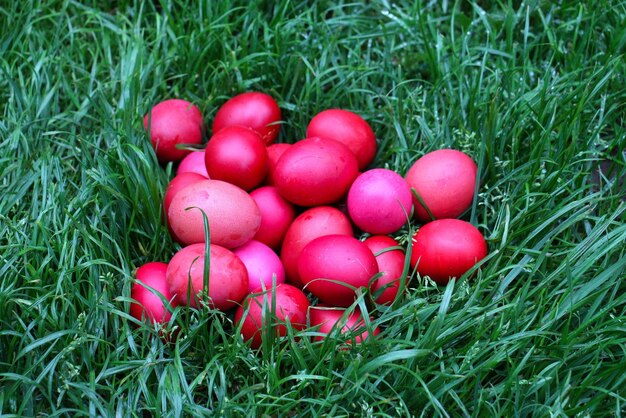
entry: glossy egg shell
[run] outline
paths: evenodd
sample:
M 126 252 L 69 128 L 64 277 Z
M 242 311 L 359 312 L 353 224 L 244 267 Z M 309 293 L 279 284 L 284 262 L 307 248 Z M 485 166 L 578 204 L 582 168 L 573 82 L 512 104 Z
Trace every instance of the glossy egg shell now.
M 266 147 L 258 133 L 251 129 L 239 126 L 228 126 L 212 136 L 205 149 L 205 160 L 206 168 L 210 178 L 228 182 L 248 191 L 260 184 L 266 177 L 268 163 Z
M 319 236 L 338 234 L 349 236 L 353 236 L 353 231 L 352 226 L 347 216 L 335 208 L 327 206 L 321 206 L 307 210 L 298 216 L 288 228 L 284 238 L 281 250 L 281 259 L 285 268 L 287 277 L 287 281 L 301 288 L 303 285 L 298 272 L 298 259 L 304 247 L 310 242 Z
M 378 273 L 378 267 L 375 257 L 368 247 L 360 241 L 353 237 L 344 235 L 330 235 L 317 238 L 307 244 L 302 251 L 298 260 L 298 272 L 305 289 L 309 291 L 325 303 L 335 306 L 349 306 L 355 300 L 356 294 L 354 288 L 368 287 L 371 279 Z
M 428 276 L 439 285 L 446 285 L 451 277 L 459 278 L 487 255 L 488 251 L 486 242 L 479 230 L 469 223 L 461 220 L 453 219 L 442 219 L 428 223 L 420 228 L 413 237 L 411 260 L 411 264 L 421 276 Z
M 289 201 L 297 205 L 310 207 L 334 203 L 343 197 L 358 174 L 357 162 L 353 153 L 343 144 L 332 139 L 308 138 L 294 144 L 282 154 L 276 166 L 274 173 L 275 184 L 282 196 Z
M 215 116 L 212 128 L 214 134 L 229 126 L 239 125 L 248 127 L 258 132 L 266 145 L 273 143 L 276 139 L 280 130 L 281 111 L 277 103 L 270 95 L 259 92 L 247 92 L 231 98 L 219 108 Z

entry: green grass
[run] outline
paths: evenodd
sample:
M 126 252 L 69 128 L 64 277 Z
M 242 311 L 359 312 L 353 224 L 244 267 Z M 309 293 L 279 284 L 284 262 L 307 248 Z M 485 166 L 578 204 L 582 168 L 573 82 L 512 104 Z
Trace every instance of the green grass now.
M 626 3 L 622 1 L 534 1 L 299 2 L 286 0 L 251 2 L 117 2 L 29 1 L 0 4 L 0 338 L 0 415 L 85 415 L 368 416 L 618 416 L 626 411 L 626 210 L 624 187 L 607 173 L 595 184 L 591 175 L 601 160 L 611 161 L 617 179 L 626 175 L 626 60 Z M 318 111 L 331 107 L 349 108 L 363 115 L 376 131 L 380 147 L 374 166 L 387 166 L 404 174 L 415 159 L 431 150 L 450 146 L 468 152 L 478 162 L 482 185 L 466 218 L 481 228 L 488 240 L 490 255 L 477 277 L 441 288 L 414 276 L 405 297 L 394 308 L 360 306 L 368 310 L 383 333 L 359 347 L 339 351 L 337 339 L 315 344 L 292 334 L 254 353 L 235 335 L 231 313 L 177 309 L 172 322 L 182 329 L 176 344 L 164 345 L 155 330 L 137 324 L 127 315 L 134 268 L 148 261 L 167 260 L 177 251 L 161 221 L 161 196 L 174 168 L 159 167 L 141 125 L 141 116 L 156 102 L 173 96 L 196 102 L 209 124 L 217 108 L 232 94 L 257 89 L 274 95 L 283 110 L 282 142 L 302 139 L 308 121 Z M 408 230 L 397 237 L 408 242 Z

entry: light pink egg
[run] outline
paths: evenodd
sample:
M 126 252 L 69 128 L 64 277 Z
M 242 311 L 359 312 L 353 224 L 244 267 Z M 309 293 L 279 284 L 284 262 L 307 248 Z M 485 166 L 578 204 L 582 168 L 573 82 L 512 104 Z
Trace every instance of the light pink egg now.
M 259 290 L 272 288 L 274 279 L 276 284 L 285 283 L 285 270 L 278 256 L 271 248 L 264 244 L 254 240 L 252 240 L 242 246 L 237 248 L 233 251 L 241 260 L 245 265 L 248 272 L 249 281 L 249 285 L 248 289 L 250 293 Z
M 360 229 L 371 234 L 390 234 L 401 228 L 406 222 L 411 213 L 412 203 L 412 197 L 409 187 L 403 177 L 393 171 L 386 169 L 372 169 L 361 174 L 354 182 L 349 191 L 347 201 L 348 211 L 351 218 Z
M 211 243 L 223 246 L 227 248 L 236 248 L 248 242 L 258 231 L 261 221 L 261 215 L 258 207 L 248 193 L 236 186 L 219 180 L 206 179 L 194 183 L 184 188 L 177 193 L 172 200 L 167 214 L 168 222 L 176 238 L 184 245 L 205 242 L 204 213 L 208 220 Z
M 265 186 L 252 191 L 250 195 L 256 203 L 261 213 L 261 225 L 254 238 L 254 239 L 267 245 L 272 248 L 276 249 L 280 247 L 287 230 L 294 219 L 296 215 L 294 206 L 282 197 L 275 186 Z
M 177 171 L 177 175 L 184 173 L 195 173 L 204 176 L 205 178 L 209 178 L 205 162 L 205 150 L 199 151 L 193 151 L 183 158 L 178 167 Z

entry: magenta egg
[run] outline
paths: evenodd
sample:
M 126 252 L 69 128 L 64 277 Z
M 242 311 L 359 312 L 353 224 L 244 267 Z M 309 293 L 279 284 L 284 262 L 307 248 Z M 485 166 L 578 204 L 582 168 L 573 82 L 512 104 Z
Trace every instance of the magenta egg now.
M 205 150 L 200 151 L 195 151 L 191 152 L 181 160 L 177 170 L 177 175 L 184 173 L 195 173 L 201 175 L 206 178 L 210 178 L 206 168 L 205 159 Z
M 293 205 L 281 196 L 276 187 L 270 186 L 265 186 L 252 191 L 250 195 L 256 203 L 261 213 L 261 224 L 259 229 L 253 238 L 275 249 L 279 248 L 282 242 L 287 230 L 297 214 Z
M 285 283 L 285 270 L 279 257 L 271 248 L 264 244 L 254 240 L 252 240 L 242 246 L 232 250 L 240 259 L 246 267 L 248 272 L 249 284 L 248 291 L 251 293 L 258 290 L 270 289 L 275 281 L 276 284 Z
M 410 217 L 412 205 L 412 196 L 408 185 L 402 176 L 392 170 L 384 169 L 372 169 L 361 174 L 354 182 L 349 191 L 347 201 L 348 211 L 352 220 L 361 230 L 373 234 L 390 234 L 401 228 Z

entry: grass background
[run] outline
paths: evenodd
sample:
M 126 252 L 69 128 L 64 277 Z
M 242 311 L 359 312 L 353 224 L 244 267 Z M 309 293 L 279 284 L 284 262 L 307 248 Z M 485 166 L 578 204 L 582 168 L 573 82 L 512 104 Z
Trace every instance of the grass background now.
M 128 416 L 197 414 L 235 416 L 325 415 L 330 416 L 619 416 L 626 411 L 626 234 L 623 177 L 625 173 L 626 4 L 622 1 L 435 1 L 301 2 L 286 0 L 249 2 L 94 2 L 25 0 L 0 2 L 0 370 L 0 413 L 5 415 Z M 479 164 L 481 188 L 467 216 L 487 237 L 491 255 L 477 278 L 440 288 L 414 276 L 407 294 L 394 308 L 370 307 L 374 324 L 382 328 L 381 336 L 358 347 L 338 351 L 336 339 L 318 345 L 291 336 L 256 355 L 235 335 L 229 313 L 177 310 L 173 320 L 182 330 L 177 344 L 164 345 L 153 329 L 136 326 L 127 313 L 133 270 L 144 262 L 169 259 L 176 249 L 161 222 L 161 196 L 174 167 L 159 167 L 141 125 L 141 116 L 158 101 L 175 96 L 197 103 L 209 124 L 217 108 L 232 95 L 252 89 L 274 95 L 283 110 L 282 142 L 302 139 L 308 121 L 317 112 L 333 106 L 358 111 L 375 129 L 380 146 L 375 164 L 404 173 L 416 158 L 431 150 L 450 146 L 468 152 Z M 602 160 L 613 170 L 592 175 Z M 397 235 L 406 243 L 408 231 Z

